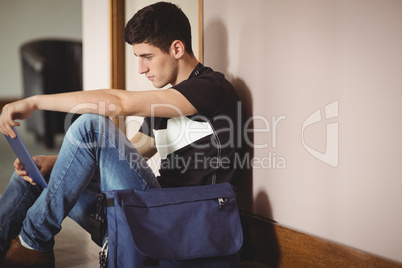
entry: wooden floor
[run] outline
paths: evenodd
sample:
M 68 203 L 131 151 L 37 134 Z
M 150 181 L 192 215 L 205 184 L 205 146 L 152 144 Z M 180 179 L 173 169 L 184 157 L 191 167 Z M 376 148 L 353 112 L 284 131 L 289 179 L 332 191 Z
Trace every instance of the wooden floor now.
M 98 254 L 101 248 L 91 241 L 90 235 L 71 219 L 67 218 L 63 223 L 61 232 L 55 237 L 56 242 L 55 247 L 56 268 L 80 268 L 99 267 Z

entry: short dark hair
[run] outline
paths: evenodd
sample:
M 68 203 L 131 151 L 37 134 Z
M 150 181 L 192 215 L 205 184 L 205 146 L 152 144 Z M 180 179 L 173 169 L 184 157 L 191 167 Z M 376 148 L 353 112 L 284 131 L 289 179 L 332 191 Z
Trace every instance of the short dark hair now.
M 182 41 L 184 44 L 186 52 L 192 55 L 193 54 L 191 40 L 191 27 L 188 18 L 180 8 L 175 4 L 164 2 L 159 2 L 148 6 L 138 11 L 128 22 L 125 27 L 124 40 L 130 45 L 143 43 L 147 43 L 159 48 L 162 52 L 169 53 L 169 49 L 173 41 L 178 40 Z

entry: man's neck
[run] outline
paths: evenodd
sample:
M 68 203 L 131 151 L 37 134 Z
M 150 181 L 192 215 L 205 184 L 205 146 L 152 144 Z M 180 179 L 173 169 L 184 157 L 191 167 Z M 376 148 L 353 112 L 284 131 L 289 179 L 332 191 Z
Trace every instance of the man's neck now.
M 188 78 L 199 62 L 198 61 L 195 57 L 196 56 L 192 55 L 186 54 L 179 63 L 179 73 L 178 73 L 176 82 L 171 86 L 173 86 L 183 81 L 188 79 Z

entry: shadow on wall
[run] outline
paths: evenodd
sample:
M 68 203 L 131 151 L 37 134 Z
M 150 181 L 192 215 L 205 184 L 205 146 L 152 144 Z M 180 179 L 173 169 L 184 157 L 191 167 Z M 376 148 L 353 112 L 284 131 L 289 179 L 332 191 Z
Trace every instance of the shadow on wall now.
M 252 98 L 251 93 L 245 82 L 241 78 L 233 77 L 228 71 L 229 56 L 228 55 L 228 43 L 226 27 L 220 20 L 214 20 L 206 26 L 204 30 L 205 40 L 209 40 L 204 45 L 204 50 L 209 52 L 205 56 L 205 60 L 206 64 L 215 70 L 223 73 L 226 77 L 233 85 L 242 102 L 242 123 L 252 116 Z M 252 211 L 252 184 L 253 172 L 252 168 L 248 167 L 243 169 L 238 180 L 237 180 L 236 185 L 239 191 L 239 205 L 242 210 L 248 211 Z M 248 154 L 252 160 L 254 154 L 253 147 L 248 145 L 253 143 L 253 132 L 247 132 L 248 137 L 243 137 L 250 142 L 248 143 L 243 143 L 243 147 L 245 154 Z M 253 128 L 253 122 L 248 127 Z
M 215 70 L 223 73 L 232 84 L 242 102 L 242 124 L 248 121 L 247 120 L 253 116 L 253 103 L 252 94 L 245 81 L 240 77 L 233 76 L 228 70 L 229 61 L 228 48 L 228 36 L 226 27 L 222 21 L 216 19 L 204 26 L 204 38 L 209 41 L 204 43 L 205 59 L 206 65 L 211 67 Z M 269 215 L 269 219 L 272 220 L 272 211 L 268 196 L 265 192 L 260 192 L 256 197 L 254 203 L 252 190 L 253 182 L 253 170 L 249 164 L 249 167 L 243 169 L 235 185 L 238 189 L 239 203 L 240 210 L 246 214 L 246 215 L 254 211 L 258 215 Z M 264 245 L 256 245 L 258 250 L 258 257 L 263 256 L 265 263 L 269 263 L 271 267 L 278 267 L 280 256 L 278 241 L 272 224 L 272 228 L 266 229 L 265 225 L 260 227 L 260 222 L 250 219 L 248 223 L 250 230 L 252 241 L 264 241 Z M 248 154 L 250 161 L 254 156 L 254 149 L 252 145 L 254 142 L 253 131 L 245 132 L 248 136 L 244 138 L 250 142 L 244 144 L 243 148 L 246 155 Z M 247 48 L 240 47 L 239 51 L 247 51 Z M 249 129 L 253 129 L 253 121 L 249 125 Z M 256 236 L 263 237 L 263 239 L 256 239 Z M 240 56 L 240 60 L 239 64 L 242 64 Z
M 280 249 L 279 244 L 274 225 L 272 224 L 267 224 L 255 219 L 250 220 L 250 225 L 253 229 L 251 232 L 251 237 L 252 241 L 255 241 L 255 245 L 258 250 L 258 255 L 256 259 L 261 262 L 267 264 L 271 267 L 280 267 Z M 257 195 L 255 199 L 254 206 L 254 213 L 257 215 L 267 215 L 272 220 L 272 210 L 269 199 L 266 193 L 261 191 Z

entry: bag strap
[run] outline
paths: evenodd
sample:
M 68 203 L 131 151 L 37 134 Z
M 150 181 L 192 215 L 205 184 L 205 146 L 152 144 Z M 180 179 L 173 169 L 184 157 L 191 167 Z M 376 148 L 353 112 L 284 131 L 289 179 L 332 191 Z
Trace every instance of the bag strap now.
M 218 167 L 221 161 L 221 143 L 218 135 L 215 129 L 209 119 L 203 116 L 202 118 L 209 124 L 213 132 L 213 135 L 216 143 L 217 149 L 217 155 Z M 212 175 L 212 179 L 211 183 L 212 185 L 216 184 L 217 177 L 217 173 L 215 168 Z
M 220 140 L 217 133 L 216 133 L 215 129 L 210 122 L 211 127 L 212 127 L 215 140 L 217 144 L 217 160 L 219 165 L 221 161 L 221 145 Z M 216 183 L 217 175 L 216 169 L 215 168 L 213 175 L 212 184 L 214 184 Z
M 209 119 L 204 116 L 200 116 L 203 120 L 209 124 L 213 132 L 213 134 L 217 147 L 217 157 L 218 165 L 221 161 L 221 143 L 218 135 L 215 129 Z M 196 67 L 193 72 L 190 76 L 189 79 L 193 77 L 197 77 L 200 73 L 201 69 L 205 67 L 200 63 L 196 66 Z M 217 173 L 215 168 L 212 175 L 212 179 L 211 183 L 212 185 L 216 184 L 217 177 Z

